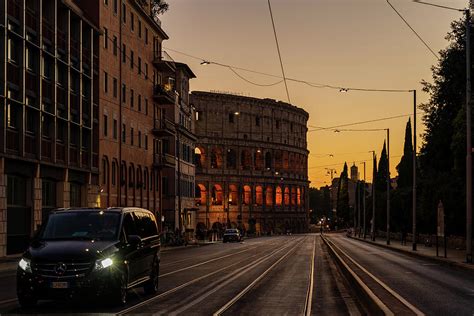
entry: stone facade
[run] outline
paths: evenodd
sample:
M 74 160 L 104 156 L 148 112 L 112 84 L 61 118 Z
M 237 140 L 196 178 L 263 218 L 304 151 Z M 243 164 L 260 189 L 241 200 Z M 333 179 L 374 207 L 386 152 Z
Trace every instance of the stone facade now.
M 196 164 L 196 204 L 199 208 L 197 216 L 198 225 L 207 229 L 225 226 L 239 227 L 250 233 L 262 233 L 305 232 L 308 228 L 309 209 L 307 164 L 308 154 L 306 137 L 308 113 L 301 109 L 286 103 L 268 99 L 260 99 L 227 94 L 202 92 L 191 93 L 191 103 L 196 107 L 196 133 L 198 140 L 195 156 Z

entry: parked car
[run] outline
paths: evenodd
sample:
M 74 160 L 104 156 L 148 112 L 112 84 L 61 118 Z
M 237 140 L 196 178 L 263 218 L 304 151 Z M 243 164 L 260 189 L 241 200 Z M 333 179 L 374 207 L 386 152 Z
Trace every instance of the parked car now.
M 158 284 L 160 257 L 160 239 L 154 214 L 144 209 L 129 207 L 104 209 L 94 208 L 72 208 L 53 211 L 47 220 L 42 226 L 19 262 L 17 273 L 17 295 L 21 307 L 33 307 L 39 299 L 59 299 L 88 296 L 108 297 L 106 301 L 116 304 L 125 304 L 127 299 L 127 290 L 142 285 L 146 293 L 152 294 L 158 292 Z
M 238 242 L 242 241 L 242 237 L 239 230 L 237 229 L 226 229 L 223 235 L 223 241 L 224 243 L 233 241 Z

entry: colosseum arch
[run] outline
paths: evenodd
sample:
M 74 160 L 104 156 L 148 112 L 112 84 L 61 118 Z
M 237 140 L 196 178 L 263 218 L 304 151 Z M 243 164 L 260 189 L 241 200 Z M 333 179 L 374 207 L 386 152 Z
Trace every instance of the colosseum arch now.
M 222 150 L 218 147 L 213 147 L 211 150 L 210 159 L 210 163 L 211 163 L 210 167 L 214 169 L 218 169 L 222 168 L 222 161 L 223 159 L 222 154 Z
M 243 149 L 241 152 L 241 159 L 240 161 L 242 170 L 251 170 L 253 166 L 252 161 L 252 156 L 251 151 L 247 149 Z
M 260 206 L 263 204 L 263 190 L 261 185 L 255 187 L 255 203 Z
M 229 169 L 236 169 L 237 165 L 237 155 L 235 150 L 233 149 L 229 149 L 227 150 L 226 161 L 226 168 Z
M 205 167 L 206 161 L 206 155 L 204 149 L 204 148 L 198 146 L 198 147 L 195 148 L 194 157 L 194 161 L 197 168 L 201 168 Z
M 246 205 L 250 205 L 251 201 L 251 187 L 248 185 L 244 185 L 243 188 L 243 204 Z
M 212 187 L 211 192 L 211 201 L 213 205 L 222 205 L 223 203 L 223 191 L 221 185 L 217 184 L 216 184 Z
M 289 206 L 290 204 L 290 192 L 288 187 L 285 187 L 284 190 L 284 204 L 285 206 Z
M 264 162 L 263 155 L 262 151 L 259 149 L 255 152 L 254 157 L 254 166 L 255 170 L 263 170 L 264 166 Z
M 196 185 L 196 204 L 199 203 L 199 205 L 206 205 L 207 196 L 207 192 L 205 184 L 199 183 L 197 184 Z
M 266 190 L 265 191 L 265 197 L 266 205 L 271 206 L 273 205 L 273 188 L 271 186 L 267 186 Z
M 282 204 L 282 190 L 280 186 L 278 186 L 276 187 L 275 198 L 275 203 L 277 206 L 281 206 Z
M 296 189 L 297 188 L 293 187 L 291 189 L 291 205 L 294 206 L 296 205 Z
M 301 206 L 301 190 L 298 186 L 297 191 L 297 205 L 300 206 Z
M 229 205 L 237 205 L 238 203 L 238 189 L 237 185 L 231 184 L 229 186 L 229 195 L 228 202 L 229 200 Z
M 265 169 L 268 170 L 272 169 L 272 156 L 270 152 L 266 152 L 265 157 Z

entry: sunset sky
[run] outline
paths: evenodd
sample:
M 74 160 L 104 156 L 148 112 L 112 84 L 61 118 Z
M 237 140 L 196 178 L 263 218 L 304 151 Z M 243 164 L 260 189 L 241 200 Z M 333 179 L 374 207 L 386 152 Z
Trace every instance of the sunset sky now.
M 430 67 L 438 61 L 389 6 L 385 0 L 271 0 L 286 76 L 305 81 L 338 86 L 383 89 L 418 89 L 418 104 L 427 101 L 429 96 L 421 91 L 421 79 L 431 81 Z M 179 51 L 208 60 L 271 74 L 282 75 L 273 33 L 267 0 L 169 0 L 170 9 L 161 18 L 163 28 L 171 38 L 163 43 L 164 48 L 175 60 L 187 63 L 198 77 L 191 81 L 191 90 L 208 90 L 230 91 L 256 97 L 287 101 L 284 83 L 269 87 L 261 87 L 250 84 L 239 78 L 228 69 L 214 65 L 200 66 L 200 60 L 175 52 Z M 292 104 L 304 109 L 310 114 L 308 126 L 328 127 L 344 124 L 413 113 L 413 98 L 411 93 L 358 92 L 340 93 L 337 89 L 317 88 L 289 81 L 288 86 Z M 331 181 L 325 168 L 334 168 L 339 175 L 345 160 L 350 165 L 367 159 L 367 179 L 371 180 L 372 163 L 370 150 L 376 150 L 379 157 L 386 132 L 351 132 L 315 131 L 308 133 L 309 165 L 308 171 L 312 186 L 319 187 Z M 436 53 L 447 46 L 445 36 L 450 29 L 450 22 L 462 17 L 462 13 L 416 4 L 409 0 L 390 1 Z M 400 118 L 349 127 L 353 129 L 390 128 L 390 149 L 392 177 L 396 176 L 396 168 L 403 151 L 404 131 L 408 116 Z M 270 84 L 280 80 L 239 70 L 240 75 L 259 84 Z M 468 1 L 454 0 L 431 2 L 464 9 Z M 419 114 L 418 125 L 419 134 L 424 131 Z

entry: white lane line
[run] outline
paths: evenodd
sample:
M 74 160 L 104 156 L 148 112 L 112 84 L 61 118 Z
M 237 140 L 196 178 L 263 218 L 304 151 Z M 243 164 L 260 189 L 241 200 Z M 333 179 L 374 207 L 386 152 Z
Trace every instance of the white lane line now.
M 276 266 L 282 261 L 290 254 L 296 250 L 296 248 L 295 247 L 291 247 L 291 249 L 267 269 L 257 278 L 239 293 L 231 300 L 212 315 L 215 316 L 219 316 L 241 298 L 252 288 L 263 278 Z M 226 285 L 228 283 L 223 283 L 221 287 Z M 233 281 L 236 277 L 232 278 L 234 279 L 232 279 L 228 281 Z M 184 308 L 181 310 L 180 311 L 184 310 Z M 242 271 L 245 272 L 247 271 Z
M 314 279 L 315 259 L 316 239 L 316 236 L 314 236 L 313 245 L 311 266 L 310 273 L 309 272 L 310 281 L 308 285 L 308 290 L 306 298 L 305 307 L 305 314 L 306 316 L 310 316 L 311 315 L 312 307 L 312 302 L 314 283 Z
M 16 298 L 11 298 L 13 299 L 8 299 L 0 301 L 0 305 L 2 305 L 18 301 L 18 299 Z
M 361 265 L 358 263 L 351 257 L 339 247 L 337 246 L 331 241 L 332 244 L 343 254 L 360 269 L 365 273 L 368 275 L 386 290 L 396 298 L 400 301 L 417 315 L 426 315 L 423 313 L 396 292 L 383 282 L 367 270 Z

